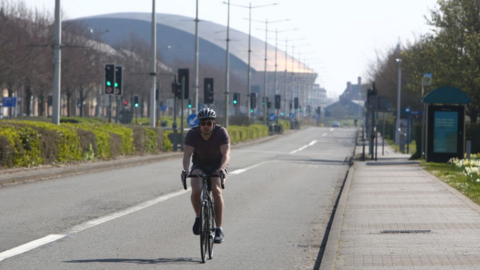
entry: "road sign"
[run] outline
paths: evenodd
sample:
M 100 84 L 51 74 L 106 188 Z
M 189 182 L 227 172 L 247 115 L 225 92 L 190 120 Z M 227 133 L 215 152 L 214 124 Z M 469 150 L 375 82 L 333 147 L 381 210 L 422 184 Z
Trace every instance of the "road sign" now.
M 16 97 L 3 97 L 2 101 L 3 107 L 16 107 Z
M 167 109 L 167 105 L 164 105 L 160 107 L 160 111 L 166 111 Z
M 431 85 L 432 81 L 432 73 L 424 73 L 424 75 L 422 79 L 422 82 L 424 86 L 428 86 Z
M 271 113 L 269 116 L 269 119 L 273 121 L 274 120 L 276 120 L 276 116 L 275 113 Z
M 190 126 L 191 127 L 197 126 L 199 121 L 196 114 L 190 114 L 187 119 L 187 122 Z

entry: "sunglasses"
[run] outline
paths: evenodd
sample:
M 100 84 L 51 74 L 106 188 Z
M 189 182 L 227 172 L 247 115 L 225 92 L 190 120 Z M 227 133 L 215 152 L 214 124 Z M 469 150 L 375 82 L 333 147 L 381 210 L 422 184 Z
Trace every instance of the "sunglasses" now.
M 214 123 L 211 121 L 201 121 L 198 123 L 202 126 L 206 126 L 204 125 L 210 126 Z

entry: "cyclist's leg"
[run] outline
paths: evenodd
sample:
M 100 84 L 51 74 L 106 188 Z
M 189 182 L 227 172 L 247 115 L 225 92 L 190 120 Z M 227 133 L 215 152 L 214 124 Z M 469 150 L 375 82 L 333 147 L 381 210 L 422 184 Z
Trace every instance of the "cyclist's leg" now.
M 192 193 L 191 194 L 191 202 L 197 217 L 200 215 L 200 198 L 202 190 L 202 179 L 200 178 L 192 177 L 191 180 Z M 191 174 L 202 174 L 204 173 L 202 169 L 200 167 L 193 165 L 191 169 Z
M 222 227 L 222 220 L 224 207 L 224 203 L 222 194 L 221 181 L 219 177 L 211 177 L 211 183 L 212 193 L 214 201 L 214 206 L 216 221 L 216 226 L 218 227 Z

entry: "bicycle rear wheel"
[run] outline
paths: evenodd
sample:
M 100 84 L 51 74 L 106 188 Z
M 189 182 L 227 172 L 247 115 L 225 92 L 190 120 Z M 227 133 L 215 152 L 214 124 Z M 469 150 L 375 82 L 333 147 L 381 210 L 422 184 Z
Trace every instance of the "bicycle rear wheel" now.
M 209 259 L 212 259 L 213 257 L 214 246 L 215 230 L 216 226 L 215 221 L 215 216 L 213 206 L 213 202 L 210 201 L 208 204 L 209 214 L 209 227 L 208 225 L 209 230 L 208 247 L 208 251 Z
M 205 263 L 206 259 L 206 255 L 208 251 L 209 235 L 209 229 L 208 208 L 207 204 L 203 204 L 201 208 L 201 214 L 200 212 L 201 219 L 201 223 L 202 229 L 201 227 L 200 242 L 201 258 L 203 263 Z

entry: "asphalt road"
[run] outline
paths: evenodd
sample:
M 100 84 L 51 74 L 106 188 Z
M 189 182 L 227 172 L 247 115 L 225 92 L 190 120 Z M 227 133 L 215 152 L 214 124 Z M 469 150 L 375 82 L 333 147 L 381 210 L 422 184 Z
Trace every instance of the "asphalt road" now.
M 202 266 L 200 257 L 199 237 L 192 234 L 191 229 L 194 219 L 194 213 L 189 200 L 189 192 L 184 192 L 180 182 L 181 159 L 177 158 L 138 166 L 98 172 L 7 187 L 0 190 L 0 269 L 196 269 L 203 266 L 212 269 L 312 269 L 315 265 L 332 208 L 348 168 L 346 160 L 352 155 L 355 143 L 356 129 L 309 128 L 304 130 L 263 143 L 236 148 L 232 151 L 228 178 L 224 192 L 225 207 L 224 222 L 225 242 L 215 246 L 214 259 Z

